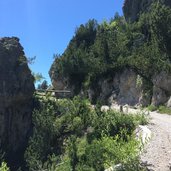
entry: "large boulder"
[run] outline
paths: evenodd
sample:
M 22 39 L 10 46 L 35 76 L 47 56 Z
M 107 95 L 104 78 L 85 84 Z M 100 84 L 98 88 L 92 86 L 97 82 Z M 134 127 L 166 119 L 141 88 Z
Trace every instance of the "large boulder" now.
M 171 96 L 171 74 L 163 71 L 158 74 L 154 75 L 152 81 L 154 86 L 153 89 L 153 93 L 152 104 L 157 106 L 165 104 L 167 104 L 168 107 L 170 107 L 170 102 L 169 100 Z
M 123 7 L 123 11 L 126 21 L 130 22 L 134 22 L 134 21 L 138 20 L 139 16 L 142 12 L 144 12 L 148 10 L 152 2 L 155 2 L 155 0 L 125 0 L 124 3 Z M 169 0 L 159 0 L 166 5 L 171 7 L 171 1 Z
M 152 105 L 157 106 L 165 104 L 168 100 L 167 94 L 166 94 L 165 90 L 162 89 L 157 86 L 155 86 L 154 85 L 153 90 Z
M 31 123 L 33 104 L 32 96 L 34 91 L 34 80 L 30 70 L 28 67 L 26 58 L 22 47 L 19 42 L 19 39 L 15 37 L 9 38 L 0 38 L 0 99 L 0 145 L 1 149 L 5 152 L 7 159 L 10 165 L 18 165 L 21 160 L 28 139 L 29 133 L 31 129 Z

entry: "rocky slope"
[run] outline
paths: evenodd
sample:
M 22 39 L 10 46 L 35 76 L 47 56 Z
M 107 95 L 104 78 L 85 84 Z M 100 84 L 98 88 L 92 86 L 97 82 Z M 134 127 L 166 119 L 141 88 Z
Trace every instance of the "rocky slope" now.
M 10 164 L 16 164 L 21 160 L 23 153 L 27 140 L 31 126 L 31 118 L 33 102 L 32 97 L 34 90 L 33 75 L 32 77 L 31 72 L 28 67 L 26 59 L 23 51 L 23 47 L 19 44 L 19 39 L 15 37 L 10 38 L 0 38 L 0 71 L 1 69 L 0 76 L 0 145 L 5 153 Z
M 147 11 L 150 6 L 151 3 L 156 1 L 152 0 L 125 0 L 123 7 L 123 9 L 124 15 L 126 20 L 132 22 L 136 21 L 141 13 L 145 11 Z M 171 8 L 171 1 L 169 0 L 159 0 L 162 2 L 166 5 L 170 6 Z

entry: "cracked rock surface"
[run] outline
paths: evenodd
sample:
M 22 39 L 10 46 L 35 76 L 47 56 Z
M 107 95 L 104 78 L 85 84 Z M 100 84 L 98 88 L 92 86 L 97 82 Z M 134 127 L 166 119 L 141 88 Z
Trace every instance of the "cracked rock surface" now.
M 14 37 L 9 38 L 8 36 L 4 38 L 0 38 L 0 146 L 4 153 L 5 151 L 6 158 L 10 166 L 13 165 L 19 165 L 19 163 L 22 159 L 24 154 L 24 150 L 28 139 L 32 124 L 31 122 L 33 105 L 33 101 L 32 97 L 34 90 L 34 80 L 30 70 L 27 64 L 27 60 L 24 53 L 23 48 L 20 43 L 18 38 Z

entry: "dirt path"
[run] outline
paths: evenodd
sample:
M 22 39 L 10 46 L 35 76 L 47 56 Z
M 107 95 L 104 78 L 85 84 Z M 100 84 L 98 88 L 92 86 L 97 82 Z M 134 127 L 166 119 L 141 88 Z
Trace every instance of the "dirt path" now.
M 162 114 L 159 114 L 155 112 L 150 112 L 151 120 L 149 126 L 148 124 L 148 128 L 152 131 L 152 137 L 148 144 L 145 147 L 144 152 L 141 156 L 141 159 L 144 164 L 148 166 L 146 167 L 151 171 L 171 171 L 171 116 Z
M 140 157 L 142 162 L 147 168 L 150 171 L 171 171 L 171 115 L 161 114 L 160 114 L 156 112 L 149 112 L 150 114 L 151 119 L 149 124 L 148 127 L 151 130 L 152 134 L 151 140 L 145 145 L 144 150 Z M 139 109 L 134 109 L 128 106 L 129 107 L 124 106 L 123 108 L 123 112 L 128 113 L 136 113 L 142 111 Z M 110 108 L 118 111 L 120 110 L 120 106 L 116 104 L 113 104 Z

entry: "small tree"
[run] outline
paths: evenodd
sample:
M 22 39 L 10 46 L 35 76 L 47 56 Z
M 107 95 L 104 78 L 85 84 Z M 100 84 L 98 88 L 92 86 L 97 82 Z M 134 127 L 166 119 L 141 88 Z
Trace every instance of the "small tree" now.
M 41 82 L 42 80 L 43 79 L 44 79 L 43 75 L 40 73 L 36 73 L 32 72 L 32 74 L 34 78 L 34 82 Z
M 40 86 L 40 89 L 45 90 L 48 88 L 48 84 L 46 80 L 44 80 Z

